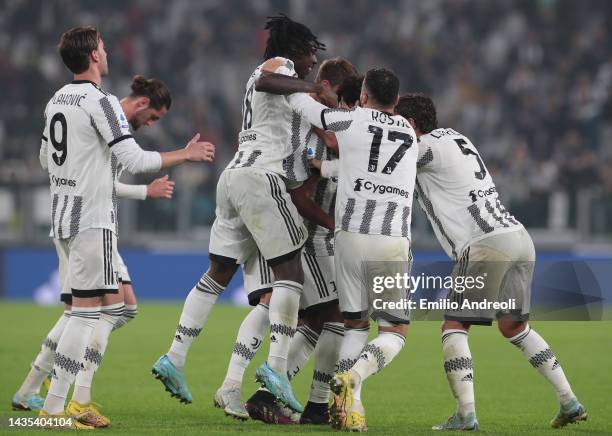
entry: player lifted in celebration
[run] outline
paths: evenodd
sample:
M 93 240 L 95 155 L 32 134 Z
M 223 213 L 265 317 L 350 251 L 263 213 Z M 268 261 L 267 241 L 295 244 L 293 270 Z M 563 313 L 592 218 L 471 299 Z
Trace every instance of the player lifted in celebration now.
M 103 41 L 94 27 L 78 27 L 65 32 L 61 37 L 59 49 L 62 59 L 74 76 L 74 80 L 57 91 L 46 106 L 44 129 L 41 148 L 48 148 L 46 165 L 50 176 L 52 203 L 51 212 L 53 237 L 59 239 L 60 246 L 68 258 L 68 282 L 72 295 L 72 313 L 57 344 L 50 388 L 40 414 L 44 417 L 66 416 L 64 409 L 67 393 L 77 374 L 85 365 L 86 346 L 97 323 L 102 322 L 101 313 L 108 312 L 115 316 L 122 315 L 123 299 L 118 293 L 116 266 L 117 255 L 116 240 L 117 217 L 112 156 L 116 156 L 117 162 L 133 173 L 152 171 L 190 161 L 211 161 L 215 150 L 212 144 L 200 142 L 195 137 L 184 149 L 168 153 L 144 152 L 132 137 L 126 117 L 117 98 L 100 89 L 102 77 L 108 73 L 107 58 Z M 75 420 L 67 421 L 72 427 L 91 428 Z
M 535 250 L 528 232 L 501 204 L 495 185 L 476 148 L 467 137 L 451 129 L 438 128 L 436 111 L 431 98 L 418 94 L 409 94 L 400 99 L 395 111 L 406 118 L 414 127 L 419 138 L 419 155 L 416 187 L 419 203 L 427 215 L 439 242 L 450 257 L 456 262 L 453 274 L 468 277 L 486 277 L 484 289 L 467 289 L 462 293 L 449 291 L 449 299 L 459 302 L 466 300 L 479 301 L 485 300 L 502 301 L 515 300 L 517 309 L 509 311 L 481 310 L 447 310 L 442 327 L 442 343 L 446 376 L 457 403 L 457 411 L 446 422 L 433 428 L 437 430 L 478 430 L 475 409 L 472 358 L 468 343 L 468 332 L 471 324 L 491 325 L 493 319 L 497 318 L 499 330 L 508 341 L 520 349 L 525 357 L 553 386 L 561 406 L 551 425 L 556 428 L 587 419 L 587 413 L 574 394 L 554 353 L 548 344 L 528 323 Z
M 336 133 L 339 151 L 338 191 L 335 213 L 336 232 L 335 243 L 335 263 L 340 307 L 346 328 L 338 365 L 338 373 L 331 382 L 334 399 L 331 410 L 333 426 L 342 430 L 366 431 L 365 412 L 360 397 L 362 384 L 368 377 L 383 369 L 403 348 L 408 328 L 408 311 L 391 309 L 386 305 L 374 304 L 374 298 L 382 298 L 388 302 L 402 302 L 408 297 L 409 290 L 400 286 L 392 286 L 377 297 L 372 292 L 373 278 L 409 274 L 411 265 L 410 244 L 411 205 L 416 171 L 417 152 L 415 132 L 406 119 L 392 112 L 398 100 L 399 80 L 392 72 L 381 68 L 368 71 L 365 76 L 360 97 L 361 106 L 352 110 L 328 109 L 303 94 L 291 96 L 290 101 L 295 110 L 317 126 Z M 378 323 L 379 335 L 367 344 L 370 317 Z
M 108 426 L 109 420 L 101 415 L 95 404 L 91 402 L 91 386 L 93 374 L 99 365 L 107 342 L 107 331 L 121 327 L 133 319 L 137 312 L 136 300 L 127 268 L 119 254 L 116 262 L 119 279 L 119 292 L 124 296 L 125 308 L 121 316 L 118 311 L 104 313 L 100 317 L 107 322 L 97 324 L 88 347 L 93 350 L 87 353 L 85 370 L 80 371 L 75 381 L 75 388 L 72 400 L 69 404 L 67 410 L 70 415 L 77 416 L 83 421 L 100 426 Z M 24 382 L 11 401 L 14 410 L 41 410 L 44 400 L 39 393 L 45 379 L 52 369 L 55 349 L 70 315 L 72 296 L 67 277 L 68 260 L 59 239 L 53 239 L 58 254 L 60 278 L 61 301 L 65 304 L 64 313 L 47 335 Z M 162 82 L 156 79 L 146 79 L 142 76 L 135 76 L 131 86 L 132 90 L 130 95 L 121 100 L 121 106 L 130 125 L 135 130 L 142 126 L 150 126 L 163 117 L 170 107 L 171 99 L 168 89 Z M 148 185 L 132 185 L 120 183 L 118 171 L 115 186 L 117 197 L 134 199 L 157 198 L 171 198 L 174 184 L 166 176 L 155 180 Z M 44 141 L 40 157 L 42 166 L 47 167 L 47 145 Z
M 336 158 L 335 153 L 327 148 L 309 123 L 296 113 L 292 117 L 292 147 L 295 151 L 286 161 L 286 177 L 292 200 L 305 222 L 308 232 L 308 237 L 301 254 L 304 282 L 303 294 L 300 300 L 300 311 L 302 320 L 291 343 L 288 359 L 288 378 L 293 378 L 304 365 L 316 346 L 316 357 L 315 369 L 309 400 L 300 418 L 301 423 L 329 422 L 328 410 L 329 380 L 333 374 L 343 330 L 336 291 L 333 257 L 334 208 L 336 192 L 336 181 L 311 173 L 307 154 L 310 149 L 318 159 Z M 215 395 L 215 404 L 223 408 L 226 414 L 237 417 L 247 417 L 273 423 L 294 423 L 282 413 L 285 409 L 270 392 L 260 389 L 244 405 L 240 390 L 244 371 L 260 347 L 268 319 L 267 306 L 275 277 L 265 261 L 258 252 L 243 265 L 245 289 L 249 292 L 249 303 L 256 306 L 246 317 L 240 327 L 225 380 Z M 344 80 L 357 74 L 351 62 L 341 58 L 323 60 L 319 68 L 315 82 L 328 84 L 333 91 L 339 91 Z
M 217 185 L 216 219 L 212 227 L 209 247 L 210 267 L 187 297 L 170 350 L 155 363 L 153 372 L 171 393 L 183 402 L 193 401 L 182 373 L 187 353 L 193 341 L 201 332 L 212 307 L 231 279 L 237 268 L 259 249 L 272 268 L 275 278 L 269 309 L 271 340 L 268 361 L 257 370 L 257 378 L 284 404 L 299 412 L 304 409 L 294 396 L 286 374 L 289 345 L 296 328 L 299 303 L 304 279 L 300 258 L 300 250 L 307 237 L 307 232 L 285 186 L 286 159 L 293 154 L 291 138 L 292 111 L 285 95 L 297 92 L 319 93 L 328 99 L 337 98 L 327 87 L 302 80 L 316 64 L 316 51 L 325 48 L 307 27 L 284 16 L 270 18 L 266 24 L 269 34 L 263 64 L 257 67 L 247 82 L 244 100 L 242 129 L 238 138 L 238 151 L 221 175 Z

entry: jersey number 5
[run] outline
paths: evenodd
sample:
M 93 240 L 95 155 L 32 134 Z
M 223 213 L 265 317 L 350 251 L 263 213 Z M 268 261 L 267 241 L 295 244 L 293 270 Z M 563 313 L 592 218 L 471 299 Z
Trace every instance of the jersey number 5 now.
M 51 118 L 50 125 L 50 140 L 56 152 L 52 154 L 53 161 L 59 166 L 63 165 L 67 157 L 67 124 L 66 119 L 63 113 L 57 113 Z M 58 141 L 56 134 L 56 124 L 59 122 L 61 126 L 61 137 Z
M 388 131 L 388 140 L 394 142 L 398 140 L 403 141 L 391 157 L 382 170 L 382 174 L 390 174 L 394 171 L 398 164 L 405 154 L 407 150 L 413 145 L 413 139 L 411 135 L 403 132 L 395 131 Z M 368 167 L 368 172 L 376 172 L 378 167 L 378 163 L 380 151 L 380 147 L 383 135 L 383 128 L 379 127 L 380 126 L 369 125 L 368 128 L 369 133 L 374 134 L 371 146 Z
M 475 152 L 464 146 L 468 143 L 464 139 L 458 138 L 460 139 L 455 139 L 455 141 L 459 147 L 463 155 L 467 156 L 471 155 L 475 156 L 479 166 L 480 171 L 474 173 L 476 179 L 483 180 L 487 173 L 483 163 L 478 153 Z

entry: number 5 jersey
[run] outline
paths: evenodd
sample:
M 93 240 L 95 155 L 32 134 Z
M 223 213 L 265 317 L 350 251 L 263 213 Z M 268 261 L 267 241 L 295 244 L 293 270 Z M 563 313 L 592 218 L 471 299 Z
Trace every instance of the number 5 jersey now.
M 491 235 L 517 230 L 523 226 L 501 205 L 496 187 L 489 173 L 475 147 L 467 137 L 451 129 L 440 128 L 420 137 L 418 146 L 419 154 L 415 192 L 419 202 L 429 219 L 438 240 L 449 256 L 456 260 L 466 247 L 472 243 Z

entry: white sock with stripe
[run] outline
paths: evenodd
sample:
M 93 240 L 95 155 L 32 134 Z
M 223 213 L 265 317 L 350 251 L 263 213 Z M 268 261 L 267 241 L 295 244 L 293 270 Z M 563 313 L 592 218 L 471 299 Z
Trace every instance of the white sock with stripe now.
M 291 340 L 295 334 L 298 316 L 299 303 L 302 292 L 303 285 L 299 283 L 287 280 L 275 280 L 270 305 L 269 313 L 270 317 L 270 348 L 267 362 L 272 369 L 279 374 L 286 375 L 287 369 L 287 363 Z
M 559 402 L 563 405 L 575 398 L 574 394 L 561 366 L 552 350 L 544 339 L 528 325 L 527 325 L 524 331 L 515 336 L 507 339 L 513 344 L 519 348 L 534 368 L 552 384 L 555 390 Z
M 350 370 L 358 359 L 361 351 L 367 342 L 369 331 L 369 327 L 354 329 L 356 328 L 345 328 L 344 337 L 340 348 L 337 365 L 336 366 L 336 372 L 345 372 Z
M 211 310 L 216 302 L 219 295 L 224 291 L 225 287 L 221 286 L 205 273 L 202 277 L 199 282 L 190 292 L 186 298 L 174 339 L 167 355 L 170 360 L 177 369 L 182 370 L 184 366 L 187 354 L 194 340 L 198 337 L 204 326 Z
M 352 368 L 351 373 L 359 375 L 359 381 L 355 391 L 355 398 L 360 401 L 360 393 L 363 382 L 370 376 L 379 372 L 391 362 L 399 353 L 405 345 L 405 338 L 401 334 L 390 332 L 379 332 L 379 335 L 367 344 L 361 351 L 360 356 Z
M 304 324 L 298 327 L 296 334 L 291 341 L 290 349 L 288 357 L 287 375 L 290 380 L 298 374 L 310 357 L 314 350 L 320 335 L 305 324 Z
M 49 414 L 54 415 L 63 412 L 68 392 L 77 374 L 84 366 L 85 350 L 89 341 L 94 328 L 100 317 L 100 306 L 95 307 L 73 307 L 71 316 L 58 343 L 52 373 L 52 379 L 50 388 L 45 400 L 43 410 Z
M 267 304 L 260 303 L 254 307 L 244 319 L 240 326 L 227 371 L 223 386 L 227 388 L 241 386 L 245 370 L 261 346 L 264 333 L 269 323 L 269 308 Z
M 109 337 L 115 325 L 123 315 L 125 307 L 123 302 L 110 305 L 102 306 L 100 318 L 95 326 L 85 352 L 84 361 L 85 366 L 77 375 L 75 381 L 75 385 L 72 399 L 83 406 L 91 402 L 91 388 L 95 372 L 98 370 L 106 350 Z
M 137 304 L 125 304 L 125 308 L 124 313 L 114 326 L 113 330 L 116 330 L 124 326 L 135 318 L 137 314 Z
M 47 335 L 41 347 L 41 349 L 37 355 L 26 378 L 17 393 L 23 396 L 39 393 L 41 387 L 45 379 L 53 368 L 54 358 L 58 343 L 70 317 L 70 311 L 66 309 L 62 315 Z
M 341 345 L 344 338 L 344 327 L 342 323 L 336 322 L 325 322 L 315 349 L 315 365 L 309 398 L 309 402 L 320 403 L 327 403 L 329 399 L 330 389 L 329 383 L 334 375 L 335 367 L 338 360 Z
M 468 342 L 468 335 L 467 331 L 459 329 L 447 329 L 442 332 L 442 345 L 444 360 L 444 368 L 449 385 L 457 404 L 457 411 L 463 417 L 470 413 L 475 412 L 475 402 L 473 378 L 473 369 L 472 358 Z

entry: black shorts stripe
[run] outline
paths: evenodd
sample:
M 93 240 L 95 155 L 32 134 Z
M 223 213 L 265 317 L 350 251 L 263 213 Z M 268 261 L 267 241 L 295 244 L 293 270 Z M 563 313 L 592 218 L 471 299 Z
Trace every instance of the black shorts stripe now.
M 284 221 L 291 240 L 294 245 L 298 245 L 300 238 L 299 239 L 298 229 L 287 207 L 285 200 L 282 196 L 280 187 L 275 177 L 269 174 L 266 174 L 270 184 L 272 196 L 276 202 L 280 213 Z
M 290 212 L 285 199 L 282 195 L 282 190 L 280 184 L 278 180 L 275 176 L 271 176 L 272 180 L 276 187 L 276 194 L 279 201 L 280 206 L 284 211 L 287 221 L 293 230 L 295 236 L 295 240 L 294 245 L 298 245 L 300 241 L 300 230 L 298 226 L 295 222 L 291 213 Z
M 313 277 L 318 290 L 319 296 L 320 298 L 324 298 L 329 296 L 329 291 L 323 275 L 315 256 L 304 253 L 305 258 L 310 271 Z
M 106 235 L 105 230 L 104 228 L 102 234 L 103 244 L 102 248 L 103 252 L 103 262 L 104 280 L 104 284 L 107 285 L 107 275 L 108 263 L 106 247 Z

